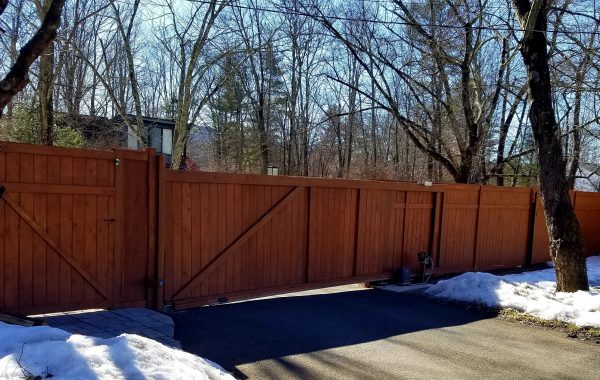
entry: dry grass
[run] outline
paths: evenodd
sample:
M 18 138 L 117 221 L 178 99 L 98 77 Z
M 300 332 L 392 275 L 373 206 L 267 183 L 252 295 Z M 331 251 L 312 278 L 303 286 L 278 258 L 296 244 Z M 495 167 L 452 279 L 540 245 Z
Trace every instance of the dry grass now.
M 523 324 L 537 326 L 549 329 L 557 330 L 566 333 L 568 337 L 591 341 L 600 344 L 600 328 L 590 327 L 581 327 L 574 324 L 556 320 L 546 320 L 509 308 L 507 309 L 502 309 L 498 311 L 498 317 L 502 319 Z

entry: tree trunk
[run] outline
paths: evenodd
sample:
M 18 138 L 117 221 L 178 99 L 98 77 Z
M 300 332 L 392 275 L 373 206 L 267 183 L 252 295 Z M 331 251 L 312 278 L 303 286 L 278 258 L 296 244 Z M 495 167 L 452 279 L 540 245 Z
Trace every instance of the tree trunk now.
M 19 54 L 15 62 L 3 79 L 0 82 L 0 118 L 2 115 L 2 111 L 12 98 L 22 91 L 29 82 L 28 72 L 30 67 L 37 58 L 45 51 L 47 46 L 56 38 L 57 31 L 60 25 L 61 15 L 65 0 L 53 0 L 48 8 L 44 18 L 42 24 L 33 37 L 20 49 Z
M 53 145 L 53 128 L 54 120 L 53 97 L 54 54 L 53 42 L 51 42 L 43 53 L 40 58 L 40 74 L 38 88 L 40 115 L 40 129 L 38 135 L 38 143 L 46 145 Z
M 267 127 L 268 111 L 266 101 L 266 96 L 262 91 L 258 96 L 257 124 L 259 135 L 259 142 L 261 153 L 261 157 L 262 161 L 261 166 L 261 174 L 267 174 L 267 167 L 270 163 L 269 162 L 270 158 L 268 142 L 268 134 Z
M 571 292 L 589 289 L 587 275 L 583 241 L 579 225 L 569 195 L 565 176 L 566 170 L 562 155 L 562 146 L 559 137 L 560 133 L 553 108 L 551 82 L 546 38 L 548 5 L 545 0 L 536 0 L 532 6 L 529 0 L 512 0 L 521 25 L 526 31 L 521 46 L 521 52 L 527 71 L 530 105 L 529 116 L 535 142 L 537 146 L 540 170 L 539 181 L 543 207 L 550 241 L 550 254 L 555 266 L 557 278 L 557 291 Z M 533 29 L 527 32 L 527 22 L 531 10 L 541 4 Z

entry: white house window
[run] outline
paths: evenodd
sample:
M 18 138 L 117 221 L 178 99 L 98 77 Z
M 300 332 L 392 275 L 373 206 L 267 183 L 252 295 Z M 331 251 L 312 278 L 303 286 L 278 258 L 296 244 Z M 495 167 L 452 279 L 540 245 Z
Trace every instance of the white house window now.
M 171 155 L 172 153 L 172 138 L 173 138 L 172 134 L 172 130 L 168 129 L 163 129 L 162 132 L 163 132 L 162 139 L 162 153 L 167 155 Z

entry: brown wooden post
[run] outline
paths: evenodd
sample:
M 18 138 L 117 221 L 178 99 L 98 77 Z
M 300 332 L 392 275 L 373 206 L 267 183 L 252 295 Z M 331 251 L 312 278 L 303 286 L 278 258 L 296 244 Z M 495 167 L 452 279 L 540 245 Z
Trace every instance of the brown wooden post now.
M 148 156 L 148 221 L 148 261 L 146 295 L 146 306 L 150 308 L 156 308 L 156 288 L 159 286 L 157 272 L 157 212 L 158 200 L 157 163 L 158 157 L 154 148 L 147 148 L 146 152 Z
M 309 276 L 310 262 L 309 264 L 311 245 L 311 224 L 312 194 L 312 186 L 306 187 L 307 195 L 306 200 L 307 198 L 307 235 L 306 239 L 305 262 L 305 273 L 304 282 L 308 283 L 310 278 Z
M 156 215 L 158 234 L 156 257 L 156 285 L 155 289 L 156 293 L 155 298 L 155 306 L 157 310 L 161 310 L 164 306 L 164 270 L 165 248 L 165 207 L 168 207 L 165 203 L 165 188 L 166 182 L 165 177 L 166 165 L 164 156 L 160 155 L 158 158 L 158 179 L 157 184 L 158 192 L 157 196 L 158 202 L 158 209 Z
M 479 189 L 477 207 L 476 227 L 475 232 L 475 236 L 472 264 L 472 269 L 477 271 L 477 265 L 478 245 L 478 240 L 480 225 L 481 214 L 482 206 L 481 207 L 482 194 L 484 190 L 483 186 L 479 185 Z
M 358 243 L 359 239 L 358 234 L 359 234 L 360 216 L 360 205 L 362 189 L 358 188 L 360 189 L 356 189 L 357 194 L 357 198 L 355 206 L 356 210 L 355 211 L 355 233 L 353 245 L 354 252 L 353 253 L 353 275 L 355 276 L 357 275 L 358 253 Z
M 110 305 L 117 308 L 123 301 L 124 261 L 124 234 L 125 226 L 124 203 L 125 192 L 124 181 L 124 151 L 118 148 L 115 152 L 115 158 L 114 162 L 115 168 L 115 234 L 114 238 L 115 242 L 114 246 L 113 293 Z

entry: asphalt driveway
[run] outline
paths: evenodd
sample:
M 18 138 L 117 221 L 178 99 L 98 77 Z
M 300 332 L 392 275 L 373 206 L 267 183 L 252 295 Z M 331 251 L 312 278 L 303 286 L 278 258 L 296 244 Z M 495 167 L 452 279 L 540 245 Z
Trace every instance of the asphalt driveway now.
M 329 294 L 267 299 L 195 309 L 174 313 L 175 336 L 182 344 L 183 349 L 216 362 L 240 379 L 461 379 L 502 378 L 554 379 L 561 378 L 598 379 L 600 371 L 600 345 L 568 338 L 562 333 L 500 320 L 492 314 L 453 305 L 441 304 L 417 294 L 397 293 L 374 289 Z

